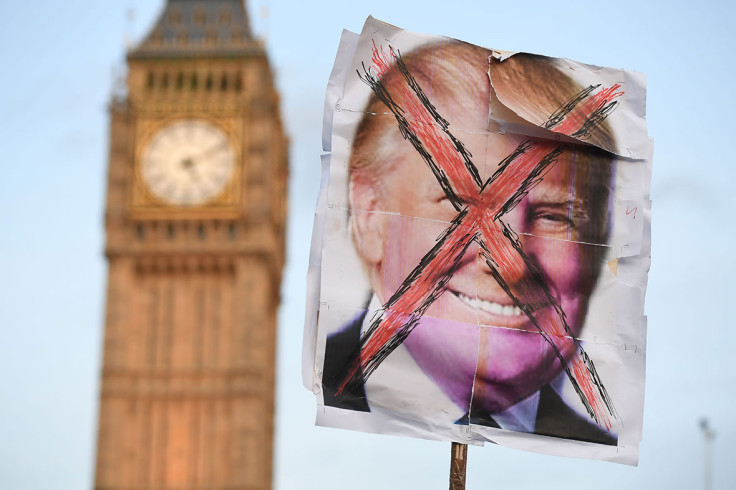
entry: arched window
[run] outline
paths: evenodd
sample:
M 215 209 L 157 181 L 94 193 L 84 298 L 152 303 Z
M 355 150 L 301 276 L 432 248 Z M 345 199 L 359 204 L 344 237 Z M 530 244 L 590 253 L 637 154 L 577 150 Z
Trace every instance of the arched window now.
M 232 19 L 232 15 L 230 9 L 228 8 L 224 8 L 220 13 L 219 19 L 220 23 L 224 26 L 226 26 L 230 25 Z
M 181 14 L 179 10 L 177 9 L 173 9 L 170 11 L 169 18 L 169 22 L 173 25 L 179 25 L 181 22 Z
M 201 26 L 205 25 L 207 19 L 206 18 L 206 11 L 205 11 L 201 9 L 197 9 L 193 14 L 193 24 L 196 26 Z

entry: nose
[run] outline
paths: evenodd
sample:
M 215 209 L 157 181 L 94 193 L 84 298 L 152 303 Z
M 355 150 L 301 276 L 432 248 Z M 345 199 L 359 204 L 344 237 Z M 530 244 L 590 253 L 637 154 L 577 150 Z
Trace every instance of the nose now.
M 509 211 L 502 215 L 499 219 L 508 227 L 516 233 L 524 233 L 527 231 L 525 226 L 526 222 L 525 217 L 528 210 L 528 205 L 525 198 Z

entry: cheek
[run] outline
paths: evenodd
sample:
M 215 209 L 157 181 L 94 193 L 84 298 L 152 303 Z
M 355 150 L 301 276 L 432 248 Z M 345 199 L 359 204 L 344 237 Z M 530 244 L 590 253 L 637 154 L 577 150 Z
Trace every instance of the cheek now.
M 596 275 L 591 265 L 591 245 L 580 244 L 561 240 L 534 238 L 529 243 L 529 252 L 540 272 L 552 296 L 561 307 L 566 316 L 568 325 L 575 336 L 579 335 L 582 328 L 587 310 L 587 305 L 594 283 Z M 562 348 L 562 355 L 567 359 L 574 354 L 575 348 L 572 343 L 569 352 Z
M 561 240 L 535 237 L 529 237 L 524 244 L 524 249 L 539 269 L 552 294 L 558 301 L 567 302 L 574 298 L 587 294 L 585 281 L 582 280 L 583 260 L 582 245 Z
M 416 267 L 436 243 L 436 239 L 448 225 L 444 223 L 416 218 L 395 215 L 389 217 L 386 235 L 384 253 L 384 259 L 380 276 L 381 285 L 382 301 L 387 301 Z

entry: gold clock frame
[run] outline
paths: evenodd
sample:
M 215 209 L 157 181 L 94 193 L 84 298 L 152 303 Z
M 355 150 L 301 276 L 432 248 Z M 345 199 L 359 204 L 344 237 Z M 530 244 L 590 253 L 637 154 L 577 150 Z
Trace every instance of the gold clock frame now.
M 129 214 L 132 219 L 158 219 L 162 220 L 181 219 L 209 219 L 213 218 L 228 219 L 235 219 L 241 214 L 242 196 L 243 149 L 240 143 L 243 132 L 243 121 L 236 117 L 216 118 L 200 113 L 190 113 L 162 118 L 151 118 L 139 119 L 136 125 L 134 144 L 133 182 L 129 202 Z M 142 174 L 142 160 L 143 154 L 155 135 L 168 126 L 176 122 L 199 120 L 212 125 L 224 132 L 234 152 L 234 167 L 229 181 L 217 196 L 203 204 L 184 206 L 168 203 L 154 195 L 148 188 Z

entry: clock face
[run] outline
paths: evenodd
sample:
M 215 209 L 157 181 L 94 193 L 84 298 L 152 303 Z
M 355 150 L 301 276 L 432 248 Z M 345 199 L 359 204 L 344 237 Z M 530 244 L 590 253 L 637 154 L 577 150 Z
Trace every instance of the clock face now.
M 144 150 L 142 157 L 142 178 L 151 193 L 157 198 L 171 205 L 184 206 L 194 206 L 206 203 L 217 197 L 226 187 L 233 173 L 235 162 L 235 153 L 225 133 L 217 127 L 205 121 L 192 119 L 175 122 L 158 131 Z

